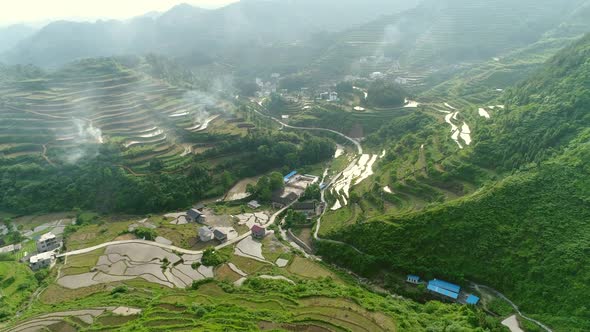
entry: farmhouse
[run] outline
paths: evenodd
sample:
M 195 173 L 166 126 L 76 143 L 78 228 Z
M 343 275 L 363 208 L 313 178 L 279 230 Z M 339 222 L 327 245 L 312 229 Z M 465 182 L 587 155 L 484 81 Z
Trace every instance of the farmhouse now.
M 43 253 L 49 251 L 59 248 L 61 245 L 58 241 L 56 237 L 53 233 L 49 232 L 50 233 L 43 234 L 39 239 L 37 242 L 37 250 L 39 253 Z
M 214 236 L 212 229 L 208 226 L 203 226 L 205 227 L 201 227 L 198 232 L 199 233 L 199 237 L 202 242 L 205 242 L 213 240 Z
M 459 296 L 460 290 L 460 286 L 440 280 L 434 279 L 428 282 L 427 289 L 431 292 L 441 296 L 445 298 L 449 298 L 453 300 L 457 300 Z
M 47 267 L 51 267 L 55 262 L 55 253 L 51 251 L 47 252 L 44 252 L 31 257 L 29 258 L 30 268 L 34 271 L 36 271 L 43 268 Z
M 264 237 L 266 233 L 266 229 L 260 226 L 255 224 L 256 225 L 253 225 L 251 229 L 253 238 L 260 239 L 264 238 Z
M 227 240 L 227 234 L 224 232 L 218 229 L 215 229 L 213 233 L 215 239 L 221 242 L 223 242 Z
M 187 211 L 187 219 L 191 222 L 195 222 L 204 223 L 206 218 L 205 219 L 205 215 L 199 210 L 195 208 L 193 208 Z
M 298 202 L 293 205 L 293 210 L 302 213 L 306 215 L 308 219 L 310 219 L 316 216 L 319 216 L 323 212 L 324 204 L 320 202 L 316 201 L 309 201 L 305 202 Z

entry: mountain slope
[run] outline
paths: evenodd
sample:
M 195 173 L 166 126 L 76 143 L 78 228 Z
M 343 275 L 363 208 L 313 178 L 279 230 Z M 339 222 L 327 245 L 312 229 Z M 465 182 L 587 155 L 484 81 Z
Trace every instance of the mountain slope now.
M 5 27 L 0 27 L 0 54 L 14 47 L 21 41 L 29 37 L 35 33 L 37 29 L 24 25 L 13 25 Z
M 457 65 L 467 62 L 487 60 L 534 43 L 551 31 L 551 39 L 575 36 L 579 37 L 590 29 L 588 22 L 584 17 L 589 1 L 585 0 L 571 0 L 561 1 L 557 7 L 552 0 L 525 0 L 516 2 L 507 0 L 477 0 L 473 1 L 455 0 L 433 0 L 424 2 L 416 8 L 396 15 L 387 16 L 364 25 L 341 33 L 334 44 L 308 69 L 313 73 L 336 74 L 346 75 L 350 69 L 363 76 L 374 71 L 388 71 L 397 72 L 403 76 L 405 71 L 420 72 L 427 72 L 451 65 Z
M 143 17 L 126 22 L 114 21 L 99 21 L 95 23 L 56 22 L 48 25 L 37 34 L 3 56 L 4 60 L 10 63 L 31 63 L 39 65 L 59 65 L 78 58 L 154 52 L 172 56 L 184 56 L 192 54 L 199 54 L 209 56 L 218 56 L 232 50 L 254 50 L 258 47 L 276 44 L 291 44 L 310 37 L 314 34 L 321 32 L 340 31 L 355 25 L 367 22 L 382 15 L 396 13 L 414 6 L 421 0 L 401 1 L 372 0 L 363 2 L 348 2 L 344 3 L 334 0 L 306 1 L 243 1 L 215 10 L 203 10 L 186 5 L 179 6 L 155 19 Z
M 544 69 L 509 92 L 507 98 L 510 103 L 504 113 L 497 113 L 497 118 L 479 129 L 474 150 L 465 158 L 475 165 L 498 168 L 511 175 L 498 182 L 490 182 L 473 195 L 417 213 L 377 217 L 370 222 L 357 224 L 331 234 L 332 238 L 346 241 L 374 258 L 369 261 L 377 264 L 364 268 L 366 272 L 388 265 L 397 270 L 453 279 L 460 282 L 469 279 L 495 287 L 508 295 L 527 313 L 559 331 L 587 331 L 590 327 L 590 310 L 587 304 L 590 297 L 590 251 L 590 204 L 590 170 L 587 165 L 590 160 L 589 130 L 590 118 L 587 111 L 590 105 L 590 34 L 550 60 Z M 337 253 L 323 252 L 328 257 Z

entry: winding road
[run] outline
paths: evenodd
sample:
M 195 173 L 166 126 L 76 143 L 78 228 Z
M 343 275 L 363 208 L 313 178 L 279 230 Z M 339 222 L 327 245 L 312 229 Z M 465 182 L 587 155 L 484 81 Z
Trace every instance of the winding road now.
M 543 329 L 548 332 L 553 332 L 551 329 L 542 323 L 525 315 L 520 311 L 519 307 L 504 295 L 500 292 L 488 286 L 483 285 L 472 282 L 471 281 L 471 285 L 476 289 L 481 292 L 479 288 L 484 289 L 493 293 L 510 304 L 513 308 L 522 318 L 527 320 L 537 325 Z
M 340 132 L 331 129 L 323 128 L 311 127 L 307 127 L 291 126 L 272 116 L 259 111 L 255 108 L 252 108 L 252 110 L 261 116 L 268 118 L 274 121 L 287 128 L 301 130 L 316 131 L 320 131 L 329 132 L 340 136 L 346 139 L 355 145 L 357 149 L 359 155 L 363 154 L 363 150 L 362 146 L 359 141 L 348 136 Z M 258 104 L 260 107 L 264 107 Z

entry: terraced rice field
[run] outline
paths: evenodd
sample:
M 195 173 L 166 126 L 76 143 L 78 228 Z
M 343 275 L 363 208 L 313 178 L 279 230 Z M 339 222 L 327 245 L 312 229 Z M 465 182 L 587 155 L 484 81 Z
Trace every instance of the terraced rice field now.
M 191 149 L 181 144 L 182 133 L 203 132 L 220 114 L 227 105 L 213 105 L 183 90 L 139 72 L 124 67 L 113 60 L 83 60 L 57 72 L 46 75 L 41 79 L 13 82 L 0 82 L 0 155 L 6 163 L 15 165 L 25 162 L 36 161 L 53 165 L 70 163 L 95 155 L 101 144 L 114 143 L 121 147 L 123 166 L 139 173 L 148 168 L 150 161 L 157 159 L 162 162 L 164 170 L 171 171 L 183 168 L 190 160 Z

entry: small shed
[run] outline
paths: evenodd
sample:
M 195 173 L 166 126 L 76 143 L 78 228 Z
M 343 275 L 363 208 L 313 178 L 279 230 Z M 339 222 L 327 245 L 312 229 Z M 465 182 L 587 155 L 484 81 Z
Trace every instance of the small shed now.
M 195 208 L 193 208 L 187 211 L 187 219 L 192 222 L 204 222 L 205 217 L 203 213 L 199 210 Z
M 266 234 L 266 229 L 256 224 L 254 225 L 253 225 L 251 229 L 252 233 L 252 236 L 257 239 L 263 239 Z
M 472 305 L 477 305 L 480 299 L 480 298 L 472 294 L 471 294 L 467 297 L 466 302 L 467 304 Z
M 406 282 L 414 284 L 419 284 L 420 282 L 420 277 L 416 275 L 410 275 L 412 274 L 408 275 L 407 276 Z
M 284 181 L 285 183 L 289 181 L 291 178 L 297 174 L 297 171 L 293 171 L 288 174 L 284 176 Z
M 221 242 L 223 242 L 227 240 L 227 234 L 222 231 L 218 229 L 216 229 L 213 231 L 214 237 L 215 239 Z
M 254 200 L 253 200 L 249 202 L 248 202 L 247 206 L 252 209 L 257 209 L 261 207 L 261 206 L 258 201 Z

